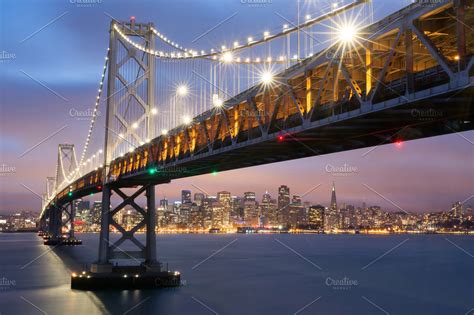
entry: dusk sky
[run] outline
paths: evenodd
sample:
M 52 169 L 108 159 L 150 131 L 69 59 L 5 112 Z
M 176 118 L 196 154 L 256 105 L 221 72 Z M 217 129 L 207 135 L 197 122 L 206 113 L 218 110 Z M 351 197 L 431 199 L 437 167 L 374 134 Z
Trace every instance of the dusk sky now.
M 199 51 L 229 39 L 241 39 L 270 27 L 279 27 L 283 22 L 275 12 L 282 12 L 292 20 L 296 19 L 296 0 L 270 0 L 264 5 L 255 7 L 245 0 L 152 0 L 122 1 L 102 0 L 89 7 L 81 7 L 73 0 L 36 1 L 0 0 L 0 83 L 0 166 L 4 170 L 0 179 L 0 213 L 27 210 L 39 211 L 41 203 L 37 194 L 44 193 L 46 176 L 54 176 L 58 143 L 75 143 L 81 153 L 89 124 L 89 120 L 79 120 L 70 114 L 72 109 L 87 110 L 93 106 L 108 44 L 108 32 L 111 16 L 120 20 L 128 20 L 133 14 L 138 22 L 151 22 L 166 35 L 185 46 L 192 46 Z M 246 191 L 256 191 L 259 200 L 266 189 L 275 198 L 279 184 L 289 185 L 292 194 L 306 195 L 302 199 L 328 206 L 332 181 L 336 184 L 338 201 L 360 205 L 364 202 L 379 205 L 389 210 L 424 211 L 447 210 L 455 200 L 474 205 L 474 131 L 457 134 L 407 142 L 400 147 L 394 144 L 225 172 L 177 180 L 170 184 L 157 186 L 157 198 L 179 199 L 181 189 L 202 190 L 212 195 L 221 190 L 228 190 L 234 195 L 241 195 Z M 391 1 L 379 0 L 374 3 L 377 19 L 400 8 L 411 1 Z M 313 0 L 303 4 L 302 14 L 314 14 L 321 5 L 330 2 Z M 235 17 L 214 30 L 209 35 L 193 44 L 193 39 L 236 12 Z M 346 177 L 328 172 L 331 166 L 340 167 L 345 164 L 355 170 Z M 105 107 L 101 104 L 100 112 L 105 113 Z M 96 145 L 104 139 L 98 139 Z

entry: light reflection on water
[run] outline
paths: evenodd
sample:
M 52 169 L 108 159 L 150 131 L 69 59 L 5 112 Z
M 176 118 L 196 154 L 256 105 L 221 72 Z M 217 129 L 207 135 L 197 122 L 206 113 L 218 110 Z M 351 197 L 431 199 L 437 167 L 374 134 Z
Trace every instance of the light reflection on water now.
M 354 235 L 159 235 L 157 239 L 159 260 L 169 264 L 170 270 L 180 270 L 186 285 L 179 288 L 152 290 L 84 292 L 70 289 L 70 272 L 84 270 L 88 264 L 96 259 L 99 234 L 80 235 L 84 245 L 75 247 L 45 247 L 35 234 L 0 234 L 0 314 L 7 314 L 104 314 L 213 314 L 293 314 L 299 310 L 301 314 L 382 314 L 381 308 L 391 314 L 464 314 L 473 308 L 474 278 L 473 258 L 446 240 L 453 241 L 469 253 L 474 253 L 473 236 L 413 235 L 372 236 Z M 408 238 L 407 241 L 392 251 L 387 252 Z M 237 238 L 237 240 L 221 251 L 216 252 Z M 362 268 L 376 259 L 368 268 Z M 315 268 L 315 263 L 323 269 Z

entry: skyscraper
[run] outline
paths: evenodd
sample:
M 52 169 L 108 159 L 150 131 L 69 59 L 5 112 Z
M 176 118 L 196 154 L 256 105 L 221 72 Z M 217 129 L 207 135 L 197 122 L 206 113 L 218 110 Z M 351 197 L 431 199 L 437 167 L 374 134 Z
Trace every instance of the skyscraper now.
M 217 193 L 217 199 L 220 203 L 222 206 L 222 221 L 224 226 L 225 226 L 229 225 L 230 221 L 231 205 L 231 193 L 226 191 L 222 191 Z
M 160 200 L 160 207 L 163 207 L 166 212 L 168 209 L 168 201 L 166 197 L 164 197 L 164 198 Z
M 90 202 L 81 198 L 73 201 L 73 206 L 77 215 L 79 215 L 83 210 L 90 209 Z
M 244 193 L 243 212 L 243 218 L 246 224 L 248 225 L 257 226 L 258 224 L 259 218 L 258 207 L 257 205 L 255 192 L 246 192 Z
M 309 208 L 308 215 L 308 223 L 311 227 L 316 229 L 320 229 L 324 228 L 324 207 L 320 205 L 315 205 L 317 206 L 312 206 Z
M 100 225 L 101 224 L 101 220 L 102 212 L 101 214 L 102 208 L 102 202 L 100 201 L 94 201 L 91 213 L 93 225 L 94 224 Z
M 336 195 L 335 185 L 333 181 L 330 206 L 325 213 L 324 228 L 327 230 L 332 230 L 338 227 L 339 226 L 338 213 Z
M 300 224 L 304 223 L 305 216 L 304 213 L 304 206 L 303 208 L 301 197 L 298 195 L 293 195 L 293 197 L 290 205 L 288 206 L 289 210 L 289 217 L 288 222 L 291 227 L 297 227 L 299 223 Z
M 276 204 L 275 200 L 272 200 L 271 195 L 267 192 L 266 191 L 263 195 L 261 205 L 261 212 L 264 218 L 263 223 L 264 221 L 264 225 L 269 225 L 278 224 L 278 222 L 276 216 Z
M 337 204 L 336 195 L 335 184 L 333 181 L 332 191 L 331 200 L 331 204 L 330 208 L 336 210 L 337 210 Z
M 192 203 L 191 196 L 191 191 L 189 190 L 182 190 L 181 197 L 182 195 L 182 201 L 181 199 L 182 204 L 190 204 Z
M 196 205 L 201 206 L 203 201 L 205 197 L 206 196 L 202 193 L 195 193 L 194 196 L 194 201 Z
M 278 204 L 277 217 L 278 223 L 282 225 L 286 225 L 288 222 L 288 217 L 289 211 L 288 206 L 290 203 L 290 190 L 288 186 L 284 185 L 283 185 L 279 187 L 278 194 Z
M 256 200 L 256 196 L 255 192 L 245 192 L 244 195 L 244 201 L 254 201 Z

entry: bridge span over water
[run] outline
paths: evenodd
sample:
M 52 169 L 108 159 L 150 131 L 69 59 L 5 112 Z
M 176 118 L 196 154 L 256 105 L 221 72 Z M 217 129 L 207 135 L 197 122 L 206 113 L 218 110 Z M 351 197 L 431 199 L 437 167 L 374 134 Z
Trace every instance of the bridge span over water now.
M 73 145 L 59 145 L 57 175 L 48 179 L 48 188 L 41 215 L 42 228 L 54 239 L 61 236 L 63 226 L 67 225 L 71 238 L 74 232 L 72 201 L 90 194 L 102 193 L 102 216 L 99 257 L 93 271 L 110 270 L 110 260 L 127 258 L 140 259 L 148 266 L 156 266 L 155 222 L 156 214 L 154 186 L 174 179 L 391 143 L 473 130 L 474 52 L 474 9 L 472 1 L 444 0 L 428 4 L 422 1 L 410 5 L 373 24 L 362 25 L 341 16 L 367 5 L 366 1 L 355 1 L 347 5 L 331 9 L 323 15 L 308 19 L 301 25 L 284 25 L 281 31 L 264 33 L 262 38 L 248 38 L 246 45 L 235 41 L 232 46 L 208 51 L 196 51 L 184 48 L 163 35 L 150 23 L 111 21 L 110 41 L 96 105 L 100 103 L 101 90 L 107 90 L 106 109 L 105 144 L 93 158 L 85 159 L 95 121 L 94 114 L 82 156 L 78 163 Z M 114 215 L 129 204 L 143 215 L 143 221 L 128 232 L 114 220 Z M 334 33 L 318 52 L 312 51 L 318 39 L 303 30 L 308 29 L 317 30 L 323 23 L 334 23 Z M 166 95 L 163 80 L 171 80 L 176 73 L 186 73 L 199 83 L 177 85 L 173 95 Z M 283 53 L 280 57 L 265 56 L 269 44 L 281 45 Z M 116 250 L 127 239 L 137 246 L 137 251 L 127 252 Z M 112 226 L 123 235 L 118 241 L 111 244 L 109 234 Z M 146 241 L 144 245 L 134 237 L 134 233 L 146 227 Z M 148 207 L 142 208 L 134 200 L 145 192 Z M 112 208 L 110 201 L 112 193 L 122 198 L 122 202 Z M 122 188 L 134 188 L 135 192 L 128 196 Z M 302 38 L 313 43 L 301 48 Z M 69 173 L 63 165 L 68 158 L 70 162 Z M 184 64 L 184 69 L 172 70 Z

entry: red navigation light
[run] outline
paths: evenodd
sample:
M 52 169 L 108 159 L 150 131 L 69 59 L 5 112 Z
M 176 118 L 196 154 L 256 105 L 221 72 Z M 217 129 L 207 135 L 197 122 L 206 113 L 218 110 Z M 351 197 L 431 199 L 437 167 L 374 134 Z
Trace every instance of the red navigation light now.
M 403 143 L 403 141 L 399 139 L 400 140 L 396 140 L 395 143 L 395 145 L 398 147 L 402 147 Z
M 278 137 L 278 141 L 280 141 L 280 142 L 284 140 L 284 136 L 283 135 L 279 135 Z
M 100 185 L 98 185 L 97 188 L 98 190 L 102 190 L 102 186 Z

